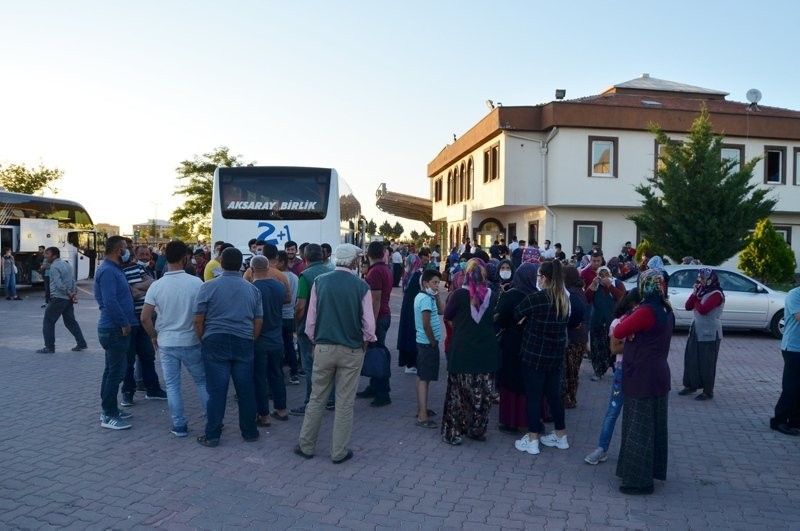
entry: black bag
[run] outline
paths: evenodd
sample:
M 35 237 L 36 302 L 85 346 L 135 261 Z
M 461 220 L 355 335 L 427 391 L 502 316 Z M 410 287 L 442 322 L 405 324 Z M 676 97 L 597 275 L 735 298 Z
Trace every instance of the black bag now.
M 391 355 L 388 349 L 384 346 L 373 344 L 368 347 L 365 353 L 361 371 L 361 375 L 367 377 L 383 379 L 390 379 L 390 374 Z

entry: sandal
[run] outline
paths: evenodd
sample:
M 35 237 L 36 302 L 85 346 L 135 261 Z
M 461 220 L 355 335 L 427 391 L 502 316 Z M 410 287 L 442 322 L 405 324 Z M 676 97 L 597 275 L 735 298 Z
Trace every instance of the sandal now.
M 288 421 L 289 419 L 289 415 L 287 414 L 282 416 L 275 411 L 271 411 L 273 412 L 269 415 L 273 418 L 277 420 L 284 421 Z
M 433 428 L 437 428 L 438 426 L 434 421 L 428 420 L 423 421 L 417 420 L 415 424 L 419 427 L 433 429 Z

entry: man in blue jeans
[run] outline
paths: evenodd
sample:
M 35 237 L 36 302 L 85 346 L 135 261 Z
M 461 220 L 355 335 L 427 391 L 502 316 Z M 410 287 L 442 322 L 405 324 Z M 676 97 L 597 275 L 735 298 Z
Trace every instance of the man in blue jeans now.
M 254 363 L 254 339 L 260 336 L 262 325 L 262 310 L 261 293 L 256 287 L 244 280 L 239 272 L 243 262 L 242 252 L 232 246 L 222 251 L 221 260 L 222 273 L 217 277 L 203 284 L 198 293 L 194 318 L 194 326 L 197 336 L 202 338 L 202 354 L 206 376 L 206 385 L 208 393 L 207 418 L 205 433 L 197 438 L 199 444 L 209 447 L 216 447 L 219 443 L 226 406 L 229 382 L 232 377 L 238 398 L 240 432 L 245 442 L 253 442 L 260 438 L 256 423 L 257 415 L 253 371 Z
M 133 416 L 129 413 L 120 411 L 117 402 L 117 393 L 127 365 L 127 354 L 130 347 L 131 331 L 137 324 L 131 292 L 121 266 L 130 256 L 125 239 L 120 236 L 112 236 L 105 242 L 106 254 L 95 275 L 94 295 L 99 307 L 98 337 L 101 345 L 105 350 L 105 366 L 101 386 L 101 427 L 118 430 L 129 429 L 132 425 L 126 420 Z
M 189 259 L 187 245 L 178 239 L 168 243 L 164 252 L 167 261 L 166 272 L 148 288 L 141 314 L 141 323 L 155 350 L 159 352 L 166 388 L 169 412 L 172 419 L 171 433 L 177 437 L 186 437 L 188 433 L 188 423 L 185 416 L 181 388 L 181 365 L 185 366 L 194 381 L 198 391 L 202 412 L 205 417 L 208 397 L 199 337 L 194 333 L 193 320 L 197 295 L 203 283 L 198 277 L 185 272 L 184 267 Z M 156 311 L 159 318 L 154 319 Z

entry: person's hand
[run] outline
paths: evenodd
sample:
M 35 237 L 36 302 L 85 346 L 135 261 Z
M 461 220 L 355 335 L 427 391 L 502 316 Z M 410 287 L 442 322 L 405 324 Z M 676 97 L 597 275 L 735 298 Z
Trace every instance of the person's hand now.
M 127 336 L 130 334 L 131 330 L 131 325 L 128 325 L 121 327 L 122 334 L 123 336 Z

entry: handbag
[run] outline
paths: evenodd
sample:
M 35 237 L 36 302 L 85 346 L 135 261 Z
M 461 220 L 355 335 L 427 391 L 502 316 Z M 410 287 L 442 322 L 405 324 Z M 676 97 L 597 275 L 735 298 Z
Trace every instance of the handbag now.
M 384 346 L 373 344 L 368 347 L 365 353 L 360 375 L 373 378 L 386 379 L 390 378 L 391 372 L 390 373 L 391 355 L 388 349 Z

